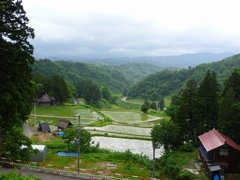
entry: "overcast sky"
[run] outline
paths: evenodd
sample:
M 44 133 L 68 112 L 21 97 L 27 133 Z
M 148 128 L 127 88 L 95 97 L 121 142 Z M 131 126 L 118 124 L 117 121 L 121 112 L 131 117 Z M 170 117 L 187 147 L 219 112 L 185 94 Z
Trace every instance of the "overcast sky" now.
M 96 57 L 100 58 L 121 57 L 157 56 L 176 55 L 188 53 L 209 52 L 215 53 L 228 52 L 239 53 L 240 45 L 239 1 L 237 0 L 170 0 L 23 0 L 23 5 L 28 17 L 30 21 L 29 26 L 34 27 L 36 36 L 32 42 L 35 48 L 35 54 L 41 58 L 54 56 L 59 57 L 73 56 L 78 57 Z

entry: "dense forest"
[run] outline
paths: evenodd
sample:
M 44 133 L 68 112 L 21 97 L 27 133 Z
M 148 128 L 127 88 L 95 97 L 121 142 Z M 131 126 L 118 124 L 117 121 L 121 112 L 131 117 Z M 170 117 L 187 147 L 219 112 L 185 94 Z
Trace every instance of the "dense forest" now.
M 51 61 L 47 59 L 42 60 L 38 60 L 31 66 L 33 71 L 33 80 L 36 84 L 37 89 L 36 91 L 38 97 L 46 92 L 53 96 L 58 97 L 60 104 L 70 97 L 83 98 L 87 96 L 95 96 L 97 97 L 87 98 L 92 103 L 94 98 L 96 102 L 103 97 L 102 90 L 106 90 L 108 95 L 104 97 L 112 102 L 115 102 L 114 98 L 109 94 L 120 94 L 124 93 L 124 96 L 128 95 L 128 98 L 137 98 L 154 101 L 159 101 L 164 96 L 174 95 L 185 86 L 188 80 L 192 77 L 198 85 L 203 79 L 208 70 L 216 72 L 216 77 L 220 84 L 220 91 L 223 87 L 223 82 L 230 76 L 234 69 L 240 67 L 240 55 L 238 54 L 227 58 L 217 62 L 201 64 L 195 67 L 191 67 L 180 69 L 173 67 L 160 67 L 146 63 L 138 63 L 134 62 L 115 66 L 99 62 L 91 63 L 85 63 L 65 61 Z M 63 89 L 69 92 L 63 93 Z M 61 91 L 61 93 L 56 93 L 57 91 Z M 92 95 L 87 93 L 92 92 Z
M 67 82 L 71 82 L 72 83 L 81 80 L 87 80 L 91 81 L 99 86 L 104 86 L 108 87 L 111 91 L 115 93 L 119 93 L 123 91 L 123 89 L 127 88 L 128 90 L 133 84 L 133 79 L 132 79 L 121 72 L 118 69 L 106 64 L 100 63 L 89 64 L 85 63 L 65 61 L 51 61 L 47 59 L 43 59 L 45 60 L 37 60 L 32 66 L 32 68 L 33 72 L 37 72 L 43 75 L 44 76 L 52 76 L 56 74 L 63 77 Z
M 198 85 L 202 81 L 207 71 L 208 70 L 216 72 L 217 79 L 220 84 L 220 88 L 223 88 L 223 81 L 230 76 L 234 69 L 240 67 L 240 54 L 236 55 L 232 56 L 217 62 L 201 64 L 195 67 L 191 67 L 178 70 L 174 70 L 174 71 L 166 69 L 150 75 L 143 79 L 138 83 L 133 86 L 128 93 L 128 98 L 138 98 L 152 100 L 159 100 L 162 96 L 166 96 L 175 94 L 182 88 L 183 88 L 187 81 L 192 77 Z

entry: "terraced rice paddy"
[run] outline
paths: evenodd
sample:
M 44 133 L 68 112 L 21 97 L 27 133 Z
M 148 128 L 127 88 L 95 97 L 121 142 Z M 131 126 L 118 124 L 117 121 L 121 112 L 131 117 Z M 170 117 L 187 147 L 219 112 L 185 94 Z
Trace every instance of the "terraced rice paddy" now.
M 100 147 L 103 148 L 109 149 L 113 151 L 118 151 L 122 152 L 128 149 L 132 152 L 145 155 L 151 158 L 153 152 L 150 132 L 155 122 L 162 118 L 153 116 L 139 112 L 117 111 L 102 111 L 100 112 L 109 117 L 113 120 L 113 124 L 102 127 L 92 127 L 88 125 L 95 121 L 103 119 L 103 117 L 96 112 L 91 109 L 82 108 L 78 106 L 69 107 L 63 106 L 59 107 L 38 107 L 36 114 L 37 116 L 36 121 L 37 119 L 36 125 L 42 122 L 48 122 L 52 131 L 56 129 L 56 125 L 59 119 L 65 119 L 69 120 L 74 124 L 78 124 L 78 119 L 76 115 L 80 114 L 81 118 L 80 123 L 84 125 L 84 129 L 88 130 L 93 135 L 92 140 L 100 143 Z M 156 150 L 156 157 L 160 156 L 163 151 L 163 148 Z M 123 137 L 125 138 L 120 138 L 106 137 L 108 136 L 114 136 Z M 150 140 L 138 140 L 142 138 Z M 102 135 L 101 137 L 98 135 Z
M 95 134 L 105 134 L 107 133 L 109 135 L 123 136 L 124 135 L 130 137 L 146 137 L 150 138 L 150 136 L 151 128 L 143 128 L 130 126 L 116 125 L 107 125 L 109 126 L 99 127 L 84 127 L 84 129 L 88 130 L 90 133 Z
M 130 150 L 132 153 L 145 155 L 151 159 L 153 158 L 153 152 L 152 143 L 151 141 L 143 140 L 138 140 L 121 138 L 103 137 L 99 137 L 95 136 L 97 137 L 92 137 L 92 139 L 95 143 L 95 145 L 98 141 L 100 144 L 100 148 L 108 149 L 114 151 L 123 152 L 127 150 Z M 156 149 L 155 152 L 155 157 L 160 157 L 164 151 L 163 147 L 159 148 L 161 149 Z
M 101 112 L 109 117 L 115 122 L 129 124 L 139 123 L 143 123 L 151 121 L 155 121 L 161 119 L 160 117 L 153 116 L 143 113 L 139 112 L 127 112 L 109 111 L 101 111 Z

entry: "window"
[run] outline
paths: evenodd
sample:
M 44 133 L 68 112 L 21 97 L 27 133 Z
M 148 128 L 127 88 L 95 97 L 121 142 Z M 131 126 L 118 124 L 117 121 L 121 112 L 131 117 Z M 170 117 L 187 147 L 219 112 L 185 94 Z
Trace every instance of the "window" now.
M 228 149 L 220 149 L 220 155 L 224 155 L 227 156 L 228 154 Z

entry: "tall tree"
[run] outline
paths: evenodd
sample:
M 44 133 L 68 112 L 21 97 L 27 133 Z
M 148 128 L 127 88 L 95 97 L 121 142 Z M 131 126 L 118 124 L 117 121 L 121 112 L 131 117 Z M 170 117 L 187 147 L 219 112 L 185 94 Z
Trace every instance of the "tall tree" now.
M 150 103 L 146 100 L 145 100 L 141 107 L 141 110 L 143 113 L 147 113 L 149 109 L 150 105 Z
M 156 102 L 152 101 L 150 105 L 150 108 L 156 110 L 157 110 L 157 107 Z
M 165 106 L 164 98 L 163 95 L 160 99 L 159 103 L 158 104 L 159 109 L 162 111 L 163 111 Z
M 84 96 L 84 100 L 85 100 L 87 104 L 98 106 L 99 106 L 99 102 L 102 96 L 100 89 L 97 85 L 93 84 L 91 84 L 87 87 L 86 88 Z
M 33 46 L 29 43 L 28 38 L 34 38 L 34 29 L 28 26 L 29 19 L 27 18 L 26 13 L 23 8 L 21 0 L 1 0 L 0 3 L 0 72 L 0 143 L 0 157 L 4 150 L 8 144 L 9 138 L 5 139 L 2 136 L 11 132 L 13 127 L 22 127 L 23 123 L 27 118 L 30 113 L 32 107 L 33 97 L 33 85 L 31 82 L 31 69 L 29 65 L 34 62 L 34 58 L 32 57 L 33 51 Z M 20 146 L 16 146 L 15 148 L 20 148 Z M 15 141 L 15 139 L 11 139 L 9 140 Z M 24 145 L 24 141 L 21 143 Z M 28 146 L 30 144 L 25 144 Z
M 198 131 L 199 129 L 199 134 L 201 134 L 212 129 L 213 128 L 218 128 L 218 105 L 219 101 L 220 87 L 216 77 L 216 73 L 215 72 L 211 72 L 208 70 L 203 80 L 200 84 L 198 91 L 198 94 L 199 98 L 197 103 L 198 105 L 198 113 L 196 114 L 199 122 Z
M 240 86 L 239 81 L 240 83 L 240 69 L 235 69 L 231 76 L 225 82 L 225 86 L 220 104 L 219 113 L 219 118 L 220 128 L 221 132 L 230 137 L 237 143 L 240 143 L 240 134 L 239 130 L 240 124 Z
M 186 88 L 181 91 L 180 96 L 181 100 L 180 101 L 179 108 L 177 109 L 176 116 L 174 120 L 174 123 L 180 128 L 182 141 L 191 140 L 195 141 L 196 139 L 196 127 L 197 129 L 199 123 L 196 117 L 197 110 L 196 105 L 198 99 L 197 98 L 197 90 L 198 90 L 196 82 L 193 78 L 190 78 L 186 85 Z
M 56 101 L 61 104 L 67 101 L 67 100 L 70 96 L 70 94 L 66 83 L 63 77 L 58 75 L 53 75 L 51 78 L 51 89 L 49 93 L 49 95 L 54 96 L 52 97 L 56 98 Z

